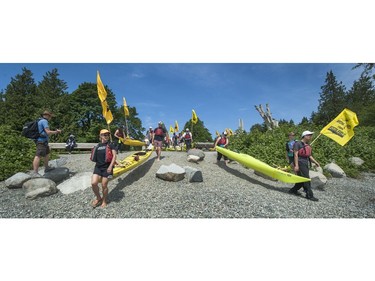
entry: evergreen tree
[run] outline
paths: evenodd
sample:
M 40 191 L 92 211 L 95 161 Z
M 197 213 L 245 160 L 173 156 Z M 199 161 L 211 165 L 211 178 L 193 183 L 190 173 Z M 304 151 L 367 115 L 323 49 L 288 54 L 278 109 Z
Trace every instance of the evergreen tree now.
M 204 125 L 204 122 L 202 121 L 198 118 L 198 120 L 196 124 L 192 124 L 191 119 L 185 123 L 183 131 L 185 131 L 187 127 L 192 132 L 193 136 L 193 142 L 211 142 L 213 141 L 212 136 L 209 131 Z
M 3 102 L 4 110 L 5 121 L 4 123 L 8 125 L 13 129 L 17 131 L 21 131 L 24 124 L 25 123 L 39 117 L 43 110 L 37 106 L 36 99 L 36 95 L 37 87 L 34 81 L 33 74 L 31 71 L 25 68 L 22 68 L 22 74 L 17 74 L 15 78 L 11 78 L 11 82 L 8 85 L 3 96 L 4 100 Z
M 102 114 L 102 107 L 97 92 L 97 84 L 85 82 L 80 84 L 77 90 L 73 91 L 69 98 L 69 113 L 72 114 L 73 123 L 68 129 L 75 132 L 80 141 L 95 142 L 98 140 L 98 133 L 101 128 L 107 128 L 106 122 Z M 116 102 L 115 97 L 112 91 L 105 86 L 107 93 L 107 102 L 112 113 L 116 112 L 114 111 Z M 116 129 L 114 125 L 112 129 Z
M 371 125 L 371 126 L 375 125 L 375 120 L 373 110 L 374 112 L 375 96 L 375 89 L 372 80 L 369 76 L 365 75 L 361 75 L 360 79 L 354 82 L 352 87 L 349 91 L 347 95 L 347 103 L 349 108 L 357 114 L 359 120 L 361 125 Z
M 325 125 L 334 119 L 346 106 L 345 101 L 345 86 L 340 82 L 338 83 L 335 76 L 332 71 L 327 73 L 325 83 L 326 84 L 321 87 L 322 91 L 320 95 L 318 110 L 314 117 L 314 123 L 318 125 Z
M 144 139 L 144 135 L 142 132 L 146 129 L 142 127 L 142 121 L 137 117 L 138 115 L 137 111 L 135 107 L 128 106 L 129 112 L 129 116 L 126 117 L 126 121 L 128 128 L 129 133 L 129 137 L 139 140 L 143 140 Z M 123 106 L 121 104 L 121 106 L 117 108 L 113 115 L 114 117 L 113 125 L 118 127 L 123 126 L 125 126 L 125 119 Z

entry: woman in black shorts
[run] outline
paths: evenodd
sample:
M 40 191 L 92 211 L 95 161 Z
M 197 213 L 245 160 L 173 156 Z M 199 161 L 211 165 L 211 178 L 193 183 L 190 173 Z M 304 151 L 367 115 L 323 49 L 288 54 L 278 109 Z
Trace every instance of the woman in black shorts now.
M 96 197 L 96 198 L 91 204 L 94 208 L 100 205 L 103 208 L 107 206 L 108 184 L 109 179 L 113 177 L 113 169 L 115 164 L 116 158 L 116 148 L 114 144 L 109 142 L 110 133 L 107 129 L 100 130 L 100 142 L 93 150 L 91 156 L 92 161 L 96 162 L 91 182 L 93 191 Z M 101 180 L 102 187 L 102 197 L 100 194 L 98 185 Z

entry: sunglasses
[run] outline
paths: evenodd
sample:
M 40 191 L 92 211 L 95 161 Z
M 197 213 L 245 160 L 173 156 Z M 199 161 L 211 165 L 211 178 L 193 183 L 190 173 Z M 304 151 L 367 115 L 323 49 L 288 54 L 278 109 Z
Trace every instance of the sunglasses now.
M 108 137 L 110 135 L 107 133 L 105 134 L 101 134 L 101 136 L 104 136 Z

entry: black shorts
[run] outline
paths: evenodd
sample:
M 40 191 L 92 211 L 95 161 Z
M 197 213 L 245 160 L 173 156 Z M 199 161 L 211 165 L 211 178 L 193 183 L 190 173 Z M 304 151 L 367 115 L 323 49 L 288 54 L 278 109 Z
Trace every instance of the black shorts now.
M 96 166 L 95 166 L 93 174 L 96 174 L 102 177 L 109 178 L 111 178 L 113 175 L 113 168 L 112 170 L 109 174 L 107 171 L 108 167 L 100 168 Z
M 48 145 L 48 142 L 37 142 L 36 147 L 36 156 L 40 157 L 44 157 L 48 155 L 50 153 L 50 149 Z

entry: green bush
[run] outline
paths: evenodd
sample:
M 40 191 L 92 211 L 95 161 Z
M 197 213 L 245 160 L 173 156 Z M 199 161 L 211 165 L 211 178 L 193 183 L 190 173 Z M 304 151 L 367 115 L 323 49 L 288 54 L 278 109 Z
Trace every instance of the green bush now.
M 375 172 L 375 128 L 371 127 L 355 127 L 355 135 L 345 146 L 341 146 L 326 136 L 322 135 L 313 143 L 313 156 L 323 167 L 327 164 L 333 161 L 339 165 L 350 177 L 357 177 L 361 171 L 366 171 Z M 315 131 L 314 138 L 318 136 L 321 129 L 313 126 L 307 128 L 300 126 L 291 126 L 285 124 L 276 129 L 263 132 L 254 128 L 250 133 L 240 132 L 230 137 L 230 142 L 229 149 L 238 152 L 248 154 L 272 166 L 277 166 L 282 167 L 287 165 L 285 154 L 285 144 L 288 139 L 288 132 L 295 131 L 297 139 L 305 129 Z M 349 158 L 353 156 L 357 156 L 366 161 L 362 167 L 357 167 L 350 163 Z
M 0 181 L 4 180 L 18 172 L 24 172 L 32 169 L 32 163 L 35 153 L 35 146 L 34 142 L 26 138 L 21 136 L 20 132 L 12 130 L 9 126 L 0 126 L 0 140 L 1 138 L 0 147 Z

